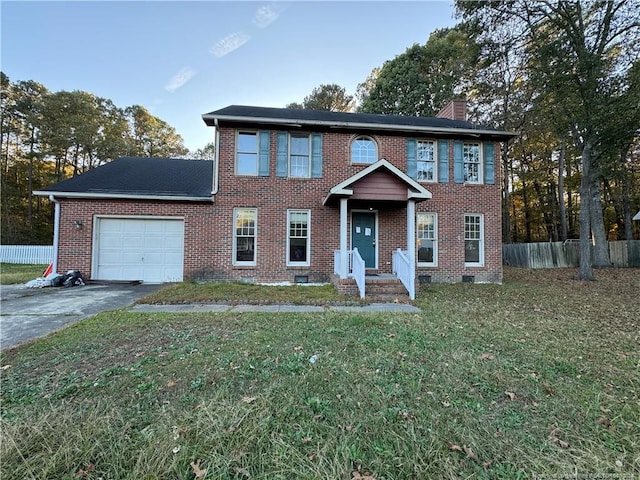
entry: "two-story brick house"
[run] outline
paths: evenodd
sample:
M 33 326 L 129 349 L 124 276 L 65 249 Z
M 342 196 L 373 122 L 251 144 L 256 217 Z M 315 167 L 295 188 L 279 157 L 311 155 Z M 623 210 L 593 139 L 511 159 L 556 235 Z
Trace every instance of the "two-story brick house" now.
M 512 138 L 512 133 L 477 126 L 465 120 L 465 101 L 454 101 L 435 118 L 237 106 L 231 106 L 203 115 L 204 123 L 215 128 L 215 161 L 124 158 L 34 193 L 49 196 L 56 204 L 57 270 L 77 269 L 91 279 L 160 281 L 205 280 L 236 280 L 271 283 L 288 281 L 333 282 L 343 290 L 355 289 L 354 278 L 367 274 L 399 275 L 410 292 L 418 280 L 438 282 L 502 282 L 501 235 L 500 143 Z

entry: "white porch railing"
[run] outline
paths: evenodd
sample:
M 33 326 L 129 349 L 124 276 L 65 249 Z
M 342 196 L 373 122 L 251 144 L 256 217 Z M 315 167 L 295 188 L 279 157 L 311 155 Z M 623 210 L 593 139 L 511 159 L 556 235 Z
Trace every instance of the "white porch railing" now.
M 357 285 L 360 293 L 360 298 L 365 298 L 365 276 L 366 270 L 364 261 L 360 255 L 357 248 L 354 248 L 351 256 L 352 270 L 352 274 L 355 279 Z
M 346 275 L 347 278 L 354 278 L 358 287 L 361 299 L 365 297 L 365 276 L 366 270 L 364 261 L 357 250 L 355 247 L 354 250 L 346 250 L 347 260 L 346 264 L 347 268 Z M 339 276 L 341 275 L 341 253 L 339 249 L 334 252 L 334 273 Z
M 409 258 L 408 252 L 399 248 L 393 252 L 392 259 L 392 268 L 393 272 L 400 280 L 408 291 L 411 300 L 415 300 L 415 287 L 414 270 L 411 265 Z

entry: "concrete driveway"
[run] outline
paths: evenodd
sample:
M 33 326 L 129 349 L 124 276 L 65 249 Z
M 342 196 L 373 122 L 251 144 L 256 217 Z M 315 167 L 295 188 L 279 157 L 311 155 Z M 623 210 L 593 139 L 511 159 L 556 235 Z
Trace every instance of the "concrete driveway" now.
M 162 287 L 158 284 L 89 284 L 84 286 L 29 289 L 21 285 L 0 285 L 0 349 L 4 350 L 43 336 L 88 317 L 104 311 L 120 309 L 130 305 L 140 298 Z

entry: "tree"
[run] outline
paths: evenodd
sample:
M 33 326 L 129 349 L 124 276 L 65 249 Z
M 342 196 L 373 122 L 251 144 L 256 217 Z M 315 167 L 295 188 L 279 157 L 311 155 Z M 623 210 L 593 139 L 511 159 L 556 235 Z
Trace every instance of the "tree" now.
M 318 87 L 314 88 L 311 94 L 305 97 L 302 104 L 294 103 L 288 104 L 285 108 L 318 110 L 331 111 L 348 112 L 352 110 L 354 106 L 354 100 L 353 96 L 347 94 L 345 88 L 341 87 L 336 84 L 323 84 Z
M 391 60 L 385 62 L 378 73 L 374 71 L 365 82 L 359 85 L 358 90 L 361 101 L 358 110 L 362 112 L 404 115 L 433 116 L 453 98 L 467 93 L 468 82 L 479 52 L 476 44 L 470 41 L 463 24 L 453 28 L 437 30 L 431 34 L 425 45 L 414 44 L 402 54 Z
M 608 265 L 609 259 L 602 241 L 604 230 L 598 181 L 601 174 L 602 153 L 608 139 L 602 134 L 617 113 L 610 110 L 613 88 L 629 70 L 632 61 L 638 57 L 640 44 L 639 40 L 640 14 L 633 0 L 574 0 L 561 2 L 517 0 L 509 2 L 466 2 L 458 0 L 455 5 L 464 18 L 472 18 L 486 32 L 505 22 L 519 21 L 525 28 L 524 34 L 512 39 L 526 46 L 528 71 L 539 95 L 554 94 L 553 104 L 558 115 L 565 117 L 572 141 L 581 156 L 580 215 L 580 245 L 581 259 L 579 277 L 584 280 L 593 280 L 593 266 Z M 591 245 L 592 233 L 595 239 L 595 253 L 592 258 Z
M 215 160 L 215 146 L 214 142 L 209 142 L 203 147 L 194 151 L 190 152 L 187 157 L 191 159 Z
M 132 141 L 132 155 L 154 157 L 179 157 L 187 154 L 188 150 L 184 146 L 182 137 L 167 123 L 149 113 L 147 109 L 139 105 L 135 105 L 125 109 L 125 114 L 129 122 L 130 134 Z
M 100 165 L 121 156 L 133 155 L 166 156 L 184 155 L 187 151 L 180 136 L 165 122 L 150 114 L 143 107 L 135 106 L 124 110 L 114 105 L 112 101 L 83 91 L 61 91 L 53 93 L 40 83 L 31 80 L 14 82 L 0 71 L 0 187 L 2 191 L 1 226 L 2 243 L 45 243 L 50 241 L 52 229 L 52 210 L 48 201 L 32 195 L 33 191 Z M 206 146 L 202 154 L 209 154 Z

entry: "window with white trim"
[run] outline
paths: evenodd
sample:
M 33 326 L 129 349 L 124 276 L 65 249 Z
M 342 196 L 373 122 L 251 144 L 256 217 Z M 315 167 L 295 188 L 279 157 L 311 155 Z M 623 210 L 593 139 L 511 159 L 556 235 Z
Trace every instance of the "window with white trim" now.
M 418 213 L 416 223 L 417 245 L 417 258 L 418 266 L 437 266 L 437 213 Z
M 432 182 L 437 180 L 436 172 L 436 164 L 437 166 L 435 141 L 417 140 L 417 180 L 419 181 Z
M 484 263 L 484 226 L 483 215 L 479 214 L 466 214 L 464 218 L 465 265 L 466 266 L 482 266 Z
M 290 134 L 289 157 L 289 177 L 298 178 L 306 178 L 310 177 L 311 151 L 310 136 L 307 134 Z
M 356 163 L 373 164 L 378 160 L 377 147 L 376 143 L 372 138 L 365 136 L 358 136 L 352 141 L 351 148 L 351 163 Z
M 465 142 L 463 145 L 463 156 L 464 178 L 464 182 L 469 183 L 482 183 L 482 164 L 480 143 L 471 143 Z
M 287 241 L 287 265 L 300 266 L 307 266 L 311 263 L 309 262 L 310 252 L 310 210 L 288 210 L 287 213 L 288 220 L 287 221 L 288 228 Z
M 243 131 L 238 131 L 237 135 L 236 162 L 236 174 L 241 175 L 258 175 L 258 136 L 257 132 Z
M 256 266 L 256 240 L 257 210 L 252 208 L 234 208 L 233 259 L 234 265 L 247 265 Z

